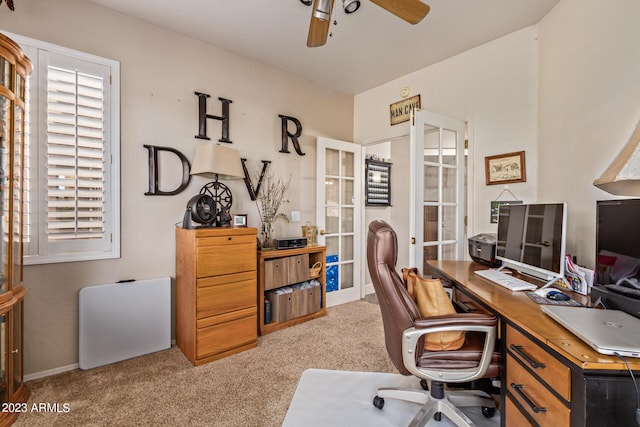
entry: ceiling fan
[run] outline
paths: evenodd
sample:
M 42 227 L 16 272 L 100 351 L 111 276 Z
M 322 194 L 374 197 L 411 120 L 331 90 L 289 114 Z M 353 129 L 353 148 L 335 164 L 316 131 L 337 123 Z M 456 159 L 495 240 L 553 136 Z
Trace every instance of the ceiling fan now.
M 334 0 L 313 0 L 313 6 L 307 42 L 307 47 L 318 47 L 325 44 L 328 36 L 334 2 Z M 430 6 L 418 0 L 369 0 L 373 3 L 381 7 L 411 24 L 416 24 L 422 20 L 429 12 Z M 349 14 L 355 12 L 360 5 L 360 0 L 342 0 L 345 13 Z M 300 0 L 307 5 L 311 5 L 312 0 Z

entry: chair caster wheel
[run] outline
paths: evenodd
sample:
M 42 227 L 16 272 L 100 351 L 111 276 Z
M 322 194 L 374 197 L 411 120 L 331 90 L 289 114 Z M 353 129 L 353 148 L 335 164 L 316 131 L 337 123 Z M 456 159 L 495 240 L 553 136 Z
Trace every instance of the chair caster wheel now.
M 378 397 L 380 396 L 375 396 L 373 400 L 373 406 L 374 406 L 379 409 L 382 409 L 384 406 L 384 402 L 385 404 L 384 398 Z
M 442 413 L 440 412 L 436 412 L 433 417 L 435 421 L 441 421 L 442 417 Z
M 428 384 L 427 380 L 423 379 L 421 379 L 420 384 L 423 389 L 424 390 L 429 391 Z
M 482 407 L 481 409 L 482 413 L 485 418 L 491 418 L 495 415 L 496 411 L 496 408 L 494 407 Z

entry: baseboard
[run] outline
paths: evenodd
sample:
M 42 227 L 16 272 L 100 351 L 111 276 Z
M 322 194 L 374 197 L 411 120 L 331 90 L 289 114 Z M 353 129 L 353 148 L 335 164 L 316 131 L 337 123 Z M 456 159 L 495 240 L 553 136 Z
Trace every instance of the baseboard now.
M 35 373 L 27 375 L 25 375 L 23 379 L 25 382 L 46 377 L 73 370 L 79 369 L 79 363 L 74 364 L 65 366 L 48 370 Z M 174 346 L 176 344 L 176 340 L 172 338 L 171 342 L 171 346 Z
M 65 366 L 52 369 L 31 374 L 25 375 L 23 379 L 25 382 L 46 377 L 73 370 L 78 369 L 79 367 L 78 362 L 74 364 Z
M 365 284 L 364 289 L 365 290 L 364 295 L 374 294 L 375 292 L 375 290 L 372 283 L 367 283 L 369 284 Z

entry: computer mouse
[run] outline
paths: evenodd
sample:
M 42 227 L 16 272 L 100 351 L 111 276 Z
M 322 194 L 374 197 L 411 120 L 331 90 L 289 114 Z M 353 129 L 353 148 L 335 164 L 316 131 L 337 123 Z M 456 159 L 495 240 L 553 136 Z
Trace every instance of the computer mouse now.
M 546 298 L 557 301 L 566 301 L 570 299 L 571 298 L 567 295 L 561 292 L 557 291 L 552 291 L 547 294 Z

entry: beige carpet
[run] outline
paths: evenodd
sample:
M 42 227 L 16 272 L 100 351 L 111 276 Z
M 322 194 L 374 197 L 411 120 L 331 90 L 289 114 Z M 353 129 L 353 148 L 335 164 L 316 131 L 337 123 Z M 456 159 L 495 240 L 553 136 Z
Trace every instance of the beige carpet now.
M 306 369 L 311 368 L 334 370 L 370 372 L 396 372 L 386 355 L 379 306 L 368 302 L 358 301 L 329 309 L 328 316 L 298 325 L 261 337 L 257 348 L 194 368 L 176 347 L 156 353 L 86 371 L 77 370 L 27 383 L 32 393 L 29 402 L 29 409 L 35 403 L 69 403 L 70 410 L 66 413 L 48 413 L 26 412 L 17 419 L 16 426 L 214 426 L 281 426 L 299 380 Z

